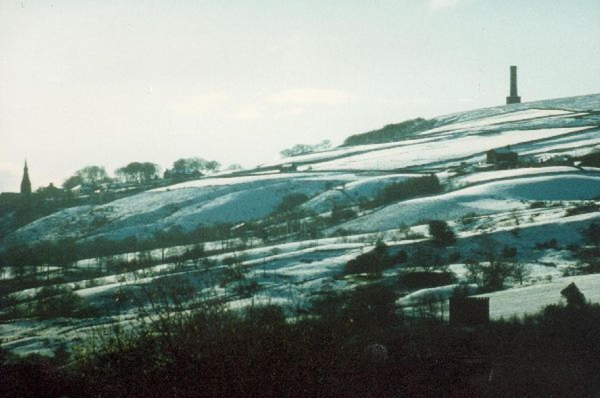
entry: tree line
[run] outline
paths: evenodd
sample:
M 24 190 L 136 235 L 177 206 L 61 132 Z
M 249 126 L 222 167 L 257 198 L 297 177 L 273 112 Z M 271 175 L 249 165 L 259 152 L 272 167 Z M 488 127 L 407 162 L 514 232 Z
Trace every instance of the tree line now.
M 114 177 L 110 177 L 104 166 L 92 165 L 84 167 L 78 170 L 64 181 L 62 185 L 63 189 L 70 190 L 81 185 L 87 185 L 95 187 L 105 183 L 118 182 L 133 184 L 145 184 L 161 178 L 161 168 L 158 164 L 151 162 L 140 162 L 136 161 L 130 163 L 115 170 Z M 182 179 L 196 177 L 220 171 L 221 165 L 217 160 L 208 160 L 198 157 L 192 157 L 190 158 L 182 158 L 175 161 L 170 169 L 166 169 L 162 176 L 164 179 Z M 242 168 L 238 164 L 230 165 L 228 169 L 238 170 Z

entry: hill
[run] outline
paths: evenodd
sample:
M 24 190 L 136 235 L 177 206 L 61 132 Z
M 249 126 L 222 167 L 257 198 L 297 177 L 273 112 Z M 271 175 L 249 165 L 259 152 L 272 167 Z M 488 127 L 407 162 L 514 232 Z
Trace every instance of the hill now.
M 148 292 L 177 291 L 183 311 L 194 307 L 200 299 L 215 299 L 236 310 L 264 302 L 282 305 L 290 318 L 311 312 L 315 298 L 373 283 L 395 287 L 398 311 L 408 311 L 423 304 L 414 297 L 447 297 L 458 284 L 471 284 L 471 290 L 491 298 L 492 316 L 522 315 L 547 304 L 560 302 L 559 288 L 573 280 L 583 283 L 584 293 L 596 303 L 600 298 L 588 291 L 597 271 L 595 241 L 588 239 L 600 221 L 600 169 L 592 162 L 600 147 L 600 94 L 475 110 L 387 127 L 386 133 L 366 133 L 359 142 L 386 141 L 392 137 L 401 141 L 350 145 L 280 160 L 240 174 L 215 176 L 159 188 L 103 204 L 72 207 L 27 224 L 3 240 L 2 287 L 0 338 L 4 347 L 18 354 L 39 353 L 50 355 L 62 344 L 82 340 L 110 325 L 128 328 L 153 317 L 157 308 Z M 472 272 L 474 263 L 484 270 L 491 263 L 483 248 L 494 241 L 492 253 L 508 265 L 522 264 L 526 272 L 519 278 L 512 272 L 501 282 L 502 292 L 491 292 Z M 386 245 L 382 269 L 362 274 L 348 272 L 346 264 L 382 245 Z M 429 236 L 428 222 L 434 219 L 447 221 L 458 239 L 447 247 L 437 246 Z M 402 284 L 406 273 L 446 274 L 433 286 Z M 516 152 L 518 161 L 494 164 L 486 155 L 492 149 Z M 70 256 L 56 255 L 56 243 L 68 237 Z M 47 303 L 56 304 L 65 311 L 52 312 Z M 18 253 L 37 253 L 25 260 Z M 526 312 L 519 303 L 532 301 Z

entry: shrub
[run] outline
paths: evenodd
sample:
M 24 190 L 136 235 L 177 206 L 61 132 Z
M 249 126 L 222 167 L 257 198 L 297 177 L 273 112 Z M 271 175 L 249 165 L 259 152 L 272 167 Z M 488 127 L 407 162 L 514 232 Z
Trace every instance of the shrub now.
M 592 202 L 585 202 L 587 203 L 582 203 L 575 206 L 566 210 L 566 216 L 572 216 L 576 215 L 589 213 L 599 211 L 600 209 L 600 205 L 597 204 Z
M 293 210 L 297 207 L 309 200 L 308 196 L 302 193 L 294 193 L 289 195 L 288 195 L 283 198 L 281 203 L 276 208 L 275 212 L 282 212 L 280 213 L 288 212 Z
M 582 235 L 586 243 L 596 246 L 600 246 L 600 224 L 594 222 L 589 224 L 587 228 L 582 231 Z
M 419 271 L 400 274 L 400 285 L 409 289 L 419 289 L 432 287 L 449 285 L 455 282 L 455 277 L 453 273 L 449 272 L 422 272 Z
M 352 230 L 344 228 L 337 228 L 332 234 L 331 236 L 334 237 L 343 237 L 355 234 L 356 232 Z
M 460 222 L 464 225 L 470 224 L 471 223 L 475 221 L 479 216 L 477 213 L 473 212 L 470 212 L 464 215 L 460 218 Z
M 347 220 L 356 217 L 356 211 L 349 207 L 344 207 L 337 205 L 333 205 L 331 212 L 331 223 L 335 223 Z
M 34 307 L 34 314 L 42 319 L 50 319 L 58 317 L 85 316 L 92 316 L 94 312 L 91 307 L 85 305 L 80 296 L 79 296 L 70 289 L 65 287 L 45 286 L 34 296 L 37 300 Z
M 559 248 L 558 241 L 554 238 L 544 242 L 539 242 L 535 244 L 536 249 L 541 249 L 539 250 L 546 249 L 557 249 Z
M 433 239 L 433 241 L 437 246 L 441 246 L 443 247 L 454 244 L 456 241 L 456 236 L 454 232 L 448 225 L 446 221 L 438 220 L 433 220 L 429 222 L 429 232 Z
M 512 258 L 516 257 L 517 253 L 517 248 L 515 247 L 504 246 L 502 250 L 502 256 L 505 258 Z
M 205 254 L 204 244 L 195 244 L 192 248 L 188 249 L 182 254 L 179 256 L 179 260 L 183 261 L 190 260 L 194 260 L 204 256 Z
M 361 255 L 349 261 L 346 265 L 346 274 L 370 273 L 379 274 L 385 269 L 394 264 L 394 260 L 387 254 L 387 246 L 380 239 L 376 244 L 375 248 L 369 252 Z
M 545 202 L 541 201 L 538 201 L 530 203 L 529 208 L 532 209 L 536 209 L 545 208 L 549 205 Z
M 462 256 L 460 252 L 452 252 L 448 257 L 448 262 L 450 263 L 454 263 L 458 262 L 461 258 Z
M 393 259 L 395 262 L 400 264 L 405 262 L 408 260 L 408 256 L 406 251 L 404 250 L 400 250 L 394 257 Z
M 259 290 L 260 286 L 259 286 L 258 282 L 253 280 L 246 283 L 241 282 L 236 285 L 234 289 L 234 292 L 239 295 L 243 297 L 250 297 Z
M 243 280 L 246 277 L 241 266 L 236 264 L 235 264 L 224 267 L 222 277 L 220 285 L 222 287 L 226 286 L 227 284 L 231 282 Z

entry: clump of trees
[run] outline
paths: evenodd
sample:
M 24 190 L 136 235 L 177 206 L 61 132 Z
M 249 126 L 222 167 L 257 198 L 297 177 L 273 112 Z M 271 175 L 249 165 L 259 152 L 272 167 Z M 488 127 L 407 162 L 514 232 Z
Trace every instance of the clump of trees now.
M 314 145 L 302 144 L 295 144 L 292 148 L 284 149 L 280 151 L 280 155 L 285 158 L 292 157 L 314 152 L 321 151 L 331 148 L 331 142 L 328 140 L 324 140 L 319 143 Z
M 171 169 L 167 169 L 164 174 L 164 178 L 175 178 L 198 177 L 204 174 L 218 172 L 221 166 L 219 162 L 214 160 L 207 160 L 197 157 L 182 158 L 175 161 Z M 159 178 L 161 170 L 160 166 L 155 163 L 149 162 L 132 162 L 115 170 L 115 178 L 121 181 L 132 184 L 145 184 L 150 182 Z M 87 166 L 77 171 L 65 180 L 62 185 L 66 190 L 70 190 L 79 185 L 88 185 L 96 188 L 99 184 L 114 181 L 108 175 L 104 167 L 92 165 L 93 166 Z M 238 170 L 242 168 L 239 164 L 233 164 L 228 168 L 232 170 Z
M 416 133 L 427 130 L 435 126 L 435 122 L 421 118 L 416 118 L 396 124 L 390 124 L 381 129 L 351 136 L 344 141 L 344 146 L 362 145 L 366 144 L 381 143 L 397 141 L 408 139 L 413 137 Z
M 128 183 L 133 183 L 144 184 L 158 178 L 160 168 L 157 164 L 149 162 L 132 162 L 127 165 L 116 170 L 115 175 L 121 180 Z
M 104 167 L 92 165 L 93 166 L 87 166 L 75 172 L 75 174 L 69 177 L 64 181 L 62 185 L 64 189 L 70 190 L 77 186 L 84 184 L 88 184 L 92 186 L 96 186 L 100 183 L 109 181 L 110 179 Z
M 382 190 L 378 192 L 374 199 L 370 201 L 365 201 L 360 204 L 361 208 L 366 209 L 378 207 L 386 204 L 419 196 L 440 193 L 443 189 L 435 173 L 430 175 L 421 177 L 413 178 L 403 181 L 386 185 Z
M 208 160 L 198 157 L 192 157 L 190 158 L 183 158 L 176 160 L 173 164 L 172 168 L 165 171 L 165 178 L 178 178 L 194 176 L 200 176 L 204 174 L 219 172 L 221 165 L 218 161 L 212 160 Z

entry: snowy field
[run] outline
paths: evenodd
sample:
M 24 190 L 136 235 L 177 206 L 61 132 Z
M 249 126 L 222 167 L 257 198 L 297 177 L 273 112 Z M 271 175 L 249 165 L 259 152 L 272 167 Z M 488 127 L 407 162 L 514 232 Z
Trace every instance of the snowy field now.
M 431 219 L 452 220 L 474 213 L 480 215 L 486 215 L 526 208 L 528 205 L 523 201 L 554 201 L 587 200 L 600 196 L 600 176 L 590 176 L 583 173 L 576 175 L 559 175 L 522 177 L 485 183 L 448 193 L 435 196 L 408 200 L 392 204 L 353 220 L 344 223 L 338 227 L 360 232 L 370 232 L 397 228 L 401 223 L 411 225 L 424 222 Z
M 389 170 L 420 166 L 466 159 L 479 154 L 483 154 L 492 149 L 501 148 L 533 141 L 541 140 L 569 134 L 584 130 L 580 128 L 554 128 L 550 129 L 529 130 L 525 134 L 522 130 L 507 131 L 496 134 L 477 135 L 473 134 L 465 135 L 451 139 L 439 140 L 402 147 L 397 147 L 375 151 L 316 164 L 312 166 L 313 170 Z
M 600 274 L 593 274 L 552 279 L 530 286 L 506 290 L 477 296 L 478 297 L 490 297 L 490 315 L 491 319 L 508 318 L 515 316 L 521 317 L 521 316 L 538 312 L 546 306 L 553 304 L 565 303 L 564 299 L 559 292 L 571 283 L 575 283 L 580 290 L 588 300 L 594 303 L 600 303 Z

